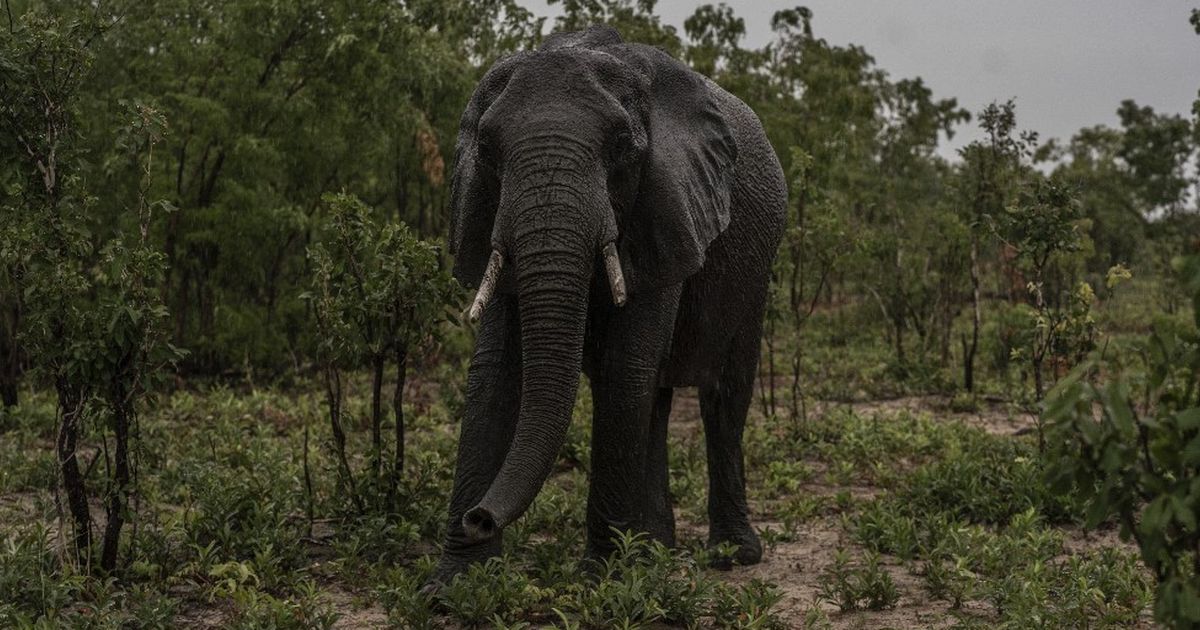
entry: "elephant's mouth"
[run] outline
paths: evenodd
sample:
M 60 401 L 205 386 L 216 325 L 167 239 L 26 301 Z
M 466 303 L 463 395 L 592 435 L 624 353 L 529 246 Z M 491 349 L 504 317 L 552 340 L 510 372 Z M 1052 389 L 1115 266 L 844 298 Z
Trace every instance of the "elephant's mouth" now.
M 504 256 L 498 248 L 493 249 L 476 295 L 464 315 L 472 323 L 479 321 L 485 308 L 491 300 L 502 280 L 504 269 Z M 615 241 L 605 244 L 602 250 L 605 271 L 614 304 L 619 307 L 624 305 L 627 300 L 627 291 L 622 268 Z

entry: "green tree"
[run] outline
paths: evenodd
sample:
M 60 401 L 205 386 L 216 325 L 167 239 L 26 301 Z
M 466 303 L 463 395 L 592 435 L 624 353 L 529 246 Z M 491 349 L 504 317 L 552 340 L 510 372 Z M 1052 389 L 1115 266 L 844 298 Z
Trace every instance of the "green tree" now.
M 1193 135 L 1191 122 L 1178 115 L 1159 114 L 1147 106 L 1139 106 L 1131 99 L 1122 102 L 1117 112 L 1123 131 L 1118 154 L 1129 174 L 1128 185 L 1131 197 L 1142 215 L 1148 220 L 1147 229 L 1153 244 L 1148 248 L 1146 261 L 1157 276 L 1167 279 L 1161 294 L 1166 309 L 1173 313 L 1178 307 L 1179 288 L 1172 283 L 1171 260 L 1186 252 L 1188 242 L 1200 227 L 1196 212 L 1187 212 L 1186 204 L 1189 189 L 1197 180 L 1189 172 L 1197 150 Z
M 173 317 L 173 340 L 194 350 L 184 368 L 199 375 L 229 374 L 247 367 L 274 374 L 314 349 L 305 304 L 297 298 L 309 275 L 305 254 L 325 190 L 345 189 L 410 225 L 420 236 L 442 235 L 447 228 L 447 169 L 460 114 L 481 72 L 492 59 L 537 40 L 541 23 L 512 0 L 454 1 L 264 3 L 256 1 L 169 0 L 151 3 L 127 2 L 120 7 L 119 35 L 97 42 L 96 73 L 82 88 L 87 94 L 81 128 L 91 151 L 101 152 L 115 123 L 106 104 L 121 99 L 142 99 L 153 104 L 172 122 L 174 132 L 163 141 L 153 194 L 179 208 L 153 236 L 167 257 L 168 269 L 163 288 Z M 94 211 L 108 230 L 117 223 L 123 208 L 104 198 Z M 137 179 L 128 175 L 109 178 L 113 190 L 133 191 Z M 103 175 L 103 163 L 94 163 L 91 177 Z
M 983 256 L 987 249 L 990 232 L 988 218 L 1000 215 L 1013 197 L 1026 168 L 1022 160 L 1031 156 L 1037 137 L 1035 132 L 1017 132 L 1015 102 L 1010 100 L 1002 104 L 992 103 L 979 114 L 979 124 L 987 136 L 986 140 L 973 142 L 959 151 L 963 161 L 959 167 L 958 190 L 964 220 L 970 228 L 970 265 L 971 333 L 961 337 L 963 359 L 963 386 L 969 393 L 975 390 L 975 364 L 982 322 L 984 270 Z
M 648 44 L 660 47 L 676 57 L 680 57 L 684 47 L 673 25 L 663 24 L 659 16 L 653 13 L 658 0 L 546 0 L 549 5 L 561 4 L 563 13 L 555 20 L 554 31 L 568 31 L 581 30 L 593 25 L 605 24 L 616 28 L 626 41 Z
M 951 211 L 938 201 L 945 196 L 948 167 L 934 154 L 941 133 L 952 137 L 954 125 L 969 119 L 969 113 L 959 107 L 954 99 L 935 100 L 920 78 L 889 83 L 884 92 L 884 123 L 878 143 L 878 198 L 861 217 L 868 226 L 869 266 L 863 274 L 864 283 L 878 300 L 886 319 L 891 322 L 897 365 L 903 368 L 906 363 L 904 333 L 911 328 L 919 335 L 921 359 L 934 340 L 947 337 L 933 328 L 949 329 L 957 300 L 952 290 L 960 286 L 958 276 L 965 267 L 966 242 L 956 240 L 966 232 Z
M 166 123 L 153 108 L 132 104 L 132 121 L 120 130 L 110 159 L 125 162 L 142 177 L 134 196 L 124 200 L 133 224 L 107 238 L 95 236 L 90 211 L 95 205 L 95 192 L 81 174 L 84 161 L 77 142 L 81 84 L 91 68 L 92 44 L 110 28 L 112 17 L 100 10 L 58 15 L 31 10 L 21 14 L 20 23 L 0 37 L 0 59 L 7 60 L 0 90 L 7 95 L 1 143 L 16 156 L 4 169 L 17 175 L 0 200 L 0 215 L 5 216 L 5 262 L 10 280 L 22 298 L 21 341 L 40 378 L 52 385 L 57 397 L 58 428 L 55 447 L 68 510 L 73 523 L 76 557 L 83 567 L 92 567 L 92 526 L 86 483 L 76 450 L 88 424 L 98 428 L 106 442 L 109 431 L 114 442 L 110 459 L 106 453 L 103 498 L 106 516 L 97 567 L 109 573 L 117 569 L 123 524 L 131 518 L 137 459 L 136 420 L 148 388 L 161 369 L 180 355 L 164 341 L 165 310 L 157 287 L 164 268 L 164 259 L 149 240 L 154 211 L 167 206 L 148 202 L 155 145 L 161 142 Z
M 1133 194 L 1132 177 L 1119 155 L 1123 141 L 1123 131 L 1102 126 L 1080 129 L 1062 149 L 1052 144 L 1047 151 L 1061 161 L 1053 172 L 1054 178 L 1067 184 L 1077 191 L 1082 212 L 1090 224 L 1089 235 L 1096 253 L 1089 261 L 1089 269 L 1094 273 L 1102 273 L 1110 267 L 1120 264 L 1130 265 L 1138 260 L 1146 243 L 1148 220 Z
M 1091 350 L 1095 334 L 1095 328 L 1090 311 L 1094 295 L 1089 284 L 1077 282 L 1072 256 L 1082 248 L 1079 226 L 1080 210 L 1073 192 L 1061 184 L 1035 175 L 1014 201 L 1000 214 L 990 219 L 999 239 L 1014 253 L 1015 262 L 1028 280 L 1027 287 L 1031 311 L 1020 357 L 1029 361 L 1034 380 L 1035 399 L 1041 401 L 1045 390 L 1045 368 L 1047 359 L 1054 357 L 1079 360 Z M 1056 270 L 1066 277 L 1051 286 L 1049 276 Z
M 740 74 L 737 68 L 731 68 L 730 63 L 742 56 L 744 53 L 738 44 L 745 34 L 745 24 L 743 19 L 736 16 L 728 5 L 721 3 L 716 6 L 709 4 L 701 5 L 684 22 L 684 30 L 688 37 L 687 60 L 696 71 L 711 77 L 715 75 L 719 67 L 729 74 Z
M 883 73 L 873 66 L 874 60 L 859 47 L 837 47 L 813 35 L 811 11 L 803 7 L 774 13 L 771 24 L 776 38 L 761 51 L 752 52 L 725 51 L 726 62 L 716 72 L 715 80 L 747 102 L 759 115 L 789 177 L 789 211 L 787 231 L 775 265 L 773 299 L 783 303 L 769 306 L 767 321 L 767 408 L 775 414 L 775 337 L 778 324 L 783 323 L 792 334 L 790 363 L 793 418 L 803 417 L 805 409 L 801 388 L 803 349 L 800 337 L 821 296 L 829 294 L 834 284 L 844 278 L 844 264 L 854 252 L 850 239 L 841 238 L 851 225 L 851 217 L 864 206 L 862 183 L 870 176 L 874 137 L 881 127 L 878 114 Z M 693 25 L 694 37 L 703 37 L 700 25 L 720 26 L 719 32 L 736 33 L 738 27 L 728 12 L 704 16 L 699 10 Z

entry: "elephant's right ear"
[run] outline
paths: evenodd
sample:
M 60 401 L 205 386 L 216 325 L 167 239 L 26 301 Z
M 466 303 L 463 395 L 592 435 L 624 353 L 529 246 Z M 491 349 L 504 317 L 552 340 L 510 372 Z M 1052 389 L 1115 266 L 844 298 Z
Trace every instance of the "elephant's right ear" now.
M 461 118 L 455 153 L 455 162 L 451 190 L 451 219 L 448 250 L 455 256 L 453 275 L 463 286 L 478 287 L 492 249 L 491 239 L 500 188 L 495 174 L 480 166 L 479 122 L 484 113 L 504 90 L 514 70 L 528 53 L 518 53 L 495 63 L 478 85 Z

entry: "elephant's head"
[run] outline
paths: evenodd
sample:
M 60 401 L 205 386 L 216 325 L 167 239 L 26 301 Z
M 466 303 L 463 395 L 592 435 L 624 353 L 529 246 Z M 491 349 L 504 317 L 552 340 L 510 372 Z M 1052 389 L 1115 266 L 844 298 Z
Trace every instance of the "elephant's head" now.
M 538 51 L 518 54 L 497 63 L 482 80 L 461 118 L 452 195 L 451 251 L 456 255 L 454 274 L 466 286 L 480 286 L 472 315 L 485 308 L 493 290 L 516 291 L 520 321 L 522 376 L 518 425 L 503 466 L 483 499 L 462 520 L 469 537 L 486 540 L 525 511 L 548 476 L 568 426 L 578 384 L 592 276 L 607 274 L 616 307 L 642 293 L 679 283 L 702 267 L 708 244 L 722 232 L 729 222 L 730 181 L 737 148 L 708 81 L 657 48 L 624 43 L 612 28 L 594 28 L 583 32 L 551 36 Z

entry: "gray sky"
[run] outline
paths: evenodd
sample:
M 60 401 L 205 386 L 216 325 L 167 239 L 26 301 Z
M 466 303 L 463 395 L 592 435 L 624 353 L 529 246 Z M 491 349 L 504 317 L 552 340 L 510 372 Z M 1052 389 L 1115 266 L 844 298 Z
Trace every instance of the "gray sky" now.
M 770 16 L 777 10 L 804 4 L 814 11 L 814 33 L 834 44 L 861 44 L 893 78 L 921 76 L 938 97 L 957 97 L 960 105 L 975 113 L 991 101 L 1016 97 L 1019 126 L 1040 132 L 1042 138 L 1068 138 L 1081 127 L 1101 124 L 1117 125 L 1115 112 L 1121 100 L 1131 98 L 1160 112 L 1188 114 L 1200 88 L 1200 39 L 1188 21 L 1191 9 L 1200 5 L 1200 0 L 865 0 L 725 0 L 746 23 L 747 34 L 742 46 L 759 47 L 771 39 Z M 656 12 L 682 33 L 682 22 L 703 0 L 660 0 Z M 954 149 L 979 136 L 974 121 L 960 128 L 943 154 L 952 157 Z M 521 0 L 539 15 L 557 15 L 559 6 L 547 7 L 543 0 Z

